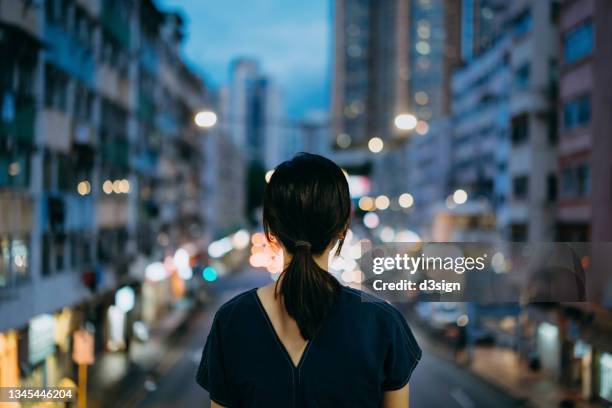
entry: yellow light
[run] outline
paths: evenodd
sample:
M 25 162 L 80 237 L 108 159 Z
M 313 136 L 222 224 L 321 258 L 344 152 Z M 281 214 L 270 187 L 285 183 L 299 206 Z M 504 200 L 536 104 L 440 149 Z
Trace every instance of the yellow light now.
M 431 48 L 428 42 L 421 40 L 423 41 L 418 41 L 415 47 L 418 53 L 423 55 L 427 55 L 430 53 L 431 49 Z
M 397 115 L 394 121 L 396 127 L 401 130 L 413 130 L 417 125 L 417 120 L 415 116 L 411 114 L 401 114 Z
M 466 191 L 462 189 L 457 189 L 453 194 L 453 201 L 457 204 L 463 204 L 467 201 L 468 197 L 468 195 Z
M 113 182 L 109 180 L 106 180 L 103 184 L 103 190 L 105 194 L 111 194 L 113 191 Z
M 91 189 L 90 183 L 86 180 L 79 182 L 77 186 L 77 192 L 82 196 L 86 195 L 90 193 Z
M 385 195 L 381 195 L 376 198 L 375 202 L 376 208 L 381 209 L 379 210 L 384 210 L 388 208 L 390 204 L 390 202 L 389 198 Z
M 427 93 L 423 91 L 420 91 L 415 93 L 415 100 L 417 104 L 422 105 L 426 105 L 429 101 L 429 97 Z
M 364 211 L 371 211 L 375 209 L 375 206 L 374 199 L 368 196 L 364 196 L 359 199 L 359 203 L 358 204 L 360 209 Z
M 409 208 L 414 204 L 414 200 L 413 196 L 409 193 L 402 193 L 398 199 L 398 201 L 399 205 L 403 208 Z
M 382 139 L 378 137 L 374 137 L 369 140 L 368 145 L 368 149 L 373 153 L 378 153 L 382 151 L 384 146 L 384 143 Z
M 121 181 L 119 180 L 114 180 L 112 184 L 112 191 L 117 194 L 121 193 Z
M 273 174 L 274 174 L 274 170 L 268 170 L 265 175 L 265 179 L 266 183 L 269 183 Z
M 251 237 L 251 243 L 255 246 L 263 246 L 266 244 L 267 240 L 265 235 L 261 232 L 255 232 Z
M 20 173 L 21 169 L 21 167 L 19 163 L 18 162 L 14 162 L 9 164 L 9 175 L 12 176 L 16 176 Z
M 121 179 L 119 183 L 119 188 L 121 193 L 129 193 L 130 189 L 130 185 L 129 180 L 125 179 Z
M 201 111 L 196 114 L 194 119 L 195 123 L 198 127 L 205 128 L 209 128 L 214 126 L 217 122 L 217 116 L 214 112 L 210 111 Z
M 427 134 L 429 130 L 429 126 L 427 122 L 425 121 L 418 121 L 416 128 L 416 132 L 420 135 L 425 135 Z

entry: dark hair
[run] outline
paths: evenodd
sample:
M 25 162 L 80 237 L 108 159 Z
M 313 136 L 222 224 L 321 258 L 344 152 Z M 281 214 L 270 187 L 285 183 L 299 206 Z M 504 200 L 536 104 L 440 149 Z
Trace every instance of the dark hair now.
M 342 170 L 332 161 L 319 155 L 300 153 L 293 158 L 278 165 L 265 189 L 263 208 L 263 225 L 268 240 L 278 239 L 292 256 L 291 262 L 283 272 L 277 283 L 276 293 L 280 295 L 288 314 L 296 321 L 303 339 L 311 339 L 332 307 L 340 290 L 340 284 L 330 273 L 318 266 L 313 257 L 322 253 L 328 248 L 334 239 L 340 237 L 339 253 L 351 214 L 351 204 L 347 180 Z

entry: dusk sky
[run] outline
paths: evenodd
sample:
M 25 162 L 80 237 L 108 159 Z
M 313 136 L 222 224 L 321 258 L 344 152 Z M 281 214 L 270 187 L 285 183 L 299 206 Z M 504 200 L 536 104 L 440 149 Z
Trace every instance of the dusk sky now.
M 184 50 L 189 60 L 206 73 L 207 80 L 216 87 L 225 83 L 228 77 L 229 65 L 232 59 L 239 56 L 250 56 L 259 60 L 265 72 L 280 85 L 285 99 L 287 115 L 292 118 L 298 118 L 308 113 L 327 110 L 329 86 L 331 80 L 330 43 L 331 18 L 329 0 L 311 0 L 303 2 L 279 0 L 157 0 L 162 9 L 179 9 L 187 19 L 187 38 Z

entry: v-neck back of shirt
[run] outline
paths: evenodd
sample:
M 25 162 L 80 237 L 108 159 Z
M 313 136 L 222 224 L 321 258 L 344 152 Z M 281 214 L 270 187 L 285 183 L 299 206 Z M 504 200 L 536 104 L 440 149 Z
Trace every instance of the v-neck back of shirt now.
M 225 407 L 342 408 L 379 408 L 385 391 L 399 389 L 406 384 L 421 356 L 421 351 L 401 313 L 386 302 L 369 298 L 360 291 L 343 287 L 337 301 L 315 337 L 309 341 L 296 366 L 281 342 L 255 289 L 245 292 L 222 306 L 216 314 L 204 351 L 196 379 L 209 393 L 211 399 Z
M 307 340 L 296 362 L 289 351 L 288 348 L 276 329 L 268 311 L 267 311 L 263 301 L 260 297 L 258 288 L 252 291 L 260 310 L 264 317 L 274 339 L 278 344 L 281 352 L 287 357 L 288 361 L 294 369 L 299 370 L 303 360 L 304 360 L 313 341 L 313 339 Z

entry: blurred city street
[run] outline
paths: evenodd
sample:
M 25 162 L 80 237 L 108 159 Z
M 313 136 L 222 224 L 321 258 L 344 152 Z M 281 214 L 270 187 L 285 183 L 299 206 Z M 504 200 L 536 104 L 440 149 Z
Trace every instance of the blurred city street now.
M 413 407 L 612 407 L 612 95 L 612 0 L 313 0 L 301 3 L 277 0 L 0 0 L 0 389 L 64 387 L 80 390 L 77 403 L 32 402 L 28 407 L 183 407 L 209 405 L 207 394 L 194 380 L 213 315 L 221 304 L 239 292 L 280 279 L 284 256 L 267 241 L 262 223 L 264 191 L 279 164 L 302 151 L 329 157 L 343 170 L 350 190 L 351 219 L 340 255 L 330 258 L 327 269 L 341 284 L 373 291 L 371 276 L 396 271 L 386 266 L 376 273 L 367 262 L 376 246 L 422 257 L 446 247 L 452 265 L 486 249 L 482 269 L 414 267 L 416 290 L 395 290 L 388 298 L 404 313 L 425 353 L 410 382 Z M 426 285 L 456 282 L 458 295 Z M 15 408 L 19 403 L 0 400 L 0 408 Z
M 216 290 L 214 302 L 204 307 L 190 323 L 189 328 L 178 338 L 165 348 L 163 358 L 149 373 L 141 372 L 141 376 L 125 378 L 110 398 L 120 407 L 168 407 L 206 406 L 208 401 L 207 392 L 195 383 L 194 378 L 211 321 L 219 303 L 225 301 L 240 292 L 267 284 L 269 280 L 265 273 L 249 268 L 242 272 L 219 281 Z M 443 357 L 429 350 L 423 339 L 418 339 L 425 348 L 424 356 L 411 382 L 411 403 L 415 406 L 436 406 L 468 408 L 491 407 L 517 407 L 526 406 L 523 401 L 508 394 L 474 374 L 465 373 L 462 367 L 447 357 Z M 91 401 L 91 407 L 104 406 L 95 401 Z M 440 384 L 440 387 L 432 387 L 431 384 Z

